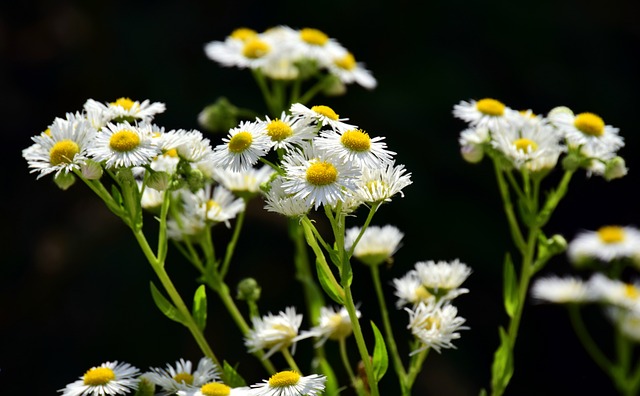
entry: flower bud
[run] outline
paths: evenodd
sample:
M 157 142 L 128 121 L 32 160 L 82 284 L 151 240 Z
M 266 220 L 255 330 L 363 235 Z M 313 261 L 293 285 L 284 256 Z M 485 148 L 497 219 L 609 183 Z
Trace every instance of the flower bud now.
M 97 180 L 101 178 L 103 171 L 102 166 L 98 163 L 92 160 L 88 159 L 83 163 L 80 168 L 82 175 L 85 179 L 92 180 Z
M 549 117 L 551 117 L 555 115 L 564 113 L 565 114 L 574 115 L 573 111 L 569 108 L 565 106 L 557 106 L 549 111 L 548 116 Z
M 226 131 L 238 125 L 238 108 L 235 106 L 224 97 L 220 97 L 216 102 L 205 107 L 198 116 L 198 122 L 203 128 L 211 132 L 219 132 Z
M 338 77 L 330 74 L 324 82 L 322 91 L 324 95 L 329 96 L 340 96 L 346 94 L 346 86 Z
M 245 278 L 238 283 L 237 290 L 237 299 L 245 301 L 250 301 L 257 302 L 260 298 L 261 292 L 261 288 L 257 282 L 254 278 Z
M 626 166 L 625 161 L 622 157 L 617 156 L 607 162 L 605 168 L 604 177 L 608 182 L 614 179 L 621 178 L 627 174 L 627 170 Z
M 67 190 L 70 187 L 75 183 L 76 179 L 75 175 L 73 173 L 61 172 L 54 177 L 54 180 L 56 184 L 59 188 L 63 190 Z
M 171 177 L 168 173 L 160 171 L 161 172 L 152 172 L 147 181 L 147 186 L 154 189 L 158 191 L 162 191 L 166 190 L 169 186 Z
M 478 163 L 483 159 L 484 154 L 484 150 L 481 145 L 476 145 L 468 144 L 470 145 L 465 145 L 461 147 L 460 151 L 463 158 L 466 161 L 473 164 Z
M 139 377 L 138 387 L 136 392 L 134 396 L 151 396 L 155 395 L 155 384 L 143 375 Z

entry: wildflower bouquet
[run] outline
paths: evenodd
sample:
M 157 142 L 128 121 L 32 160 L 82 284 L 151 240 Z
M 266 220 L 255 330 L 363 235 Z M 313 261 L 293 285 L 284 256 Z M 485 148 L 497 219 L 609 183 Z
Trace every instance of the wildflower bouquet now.
M 223 65 L 250 69 L 263 95 L 269 113 L 260 115 L 222 99 L 202 111 L 199 122 L 209 130 L 224 130 L 227 134 L 216 144 L 198 130 L 165 130 L 155 119 L 166 110 L 164 103 L 121 98 L 109 103 L 88 99 L 81 110 L 55 119 L 22 154 L 39 178 L 50 175 L 63 191 L 79 181 L 87 186 L 129 227 L 157 278 L 149 284 L 152 299 L 163 314 L 187 328 L 203 354 L 196 366 L 184 358 L 143 372 L 128 363 L 110 361 L 94 367 L 59 391 L 64 395 L 154 394 L 288 396 L 348 393 L 350 387 L 357 395 L 380 395 L 379 383 L 391 363 L 396 376 L 398 394 L 409 395 L 429 351 L 451 348 L 465 326 L 452 301 L 469 290 L 460 287 L 472 271 L 460 261 L 420 261 L 400 279 L 393 279 L 396 308 L 407 311 L 407 334 L 395 335 L 389 318 L 387 297 L 379 266 L 390 261 L 400 245 L 404 234 L 392 225 L 374 226 L 374 214 L 411 184 L 411 175 L 387 147 L 383 137 L 374 137 L 325 105 L 306 106 L 318 94 L 334 95 L 345 92 L 347 84 L 357 83 L 366 88 L 375 88 L 376 80 L 341 44 L 315 29 L 294 30 L 283 25 L 260 33 L 247 29 L 237 29 L 226 40 L 205 45 L 206 55 Z M 267 308 L 259 306 L 262 287 L 249 275 L 233 289 L 226 281 L 241 239 L 247 205 L 254 199 L 263 199 L 266 210 L 286 217 L 294 255 L 291 261 L 304 292 L 304 307 Z M 236 357 L 220 359 L 215 352 L 217 340 L 206 339 L 207 303 L 212 294 L 221 301 L 238 330 L 243 334 L 246 350 L 260 361 L 265 373 L 242 373 Z M 364 322 L 351 286 L 360 281 L 351 263 L 354 258 L 368 267 L 377 298 L 379 315 Z M 197 269 L 199 286 L 187 293 L 176 288 L 166 265 L 171 246 Z M 297 343 L 313 338 L 313 360 L 299 363 L 294 356 Z M 215 230 L 223 225 L 234 229 L 225 250 L 216 245 Z M 339 351 L 339 362 L 330 361 L 325 352 L 331 340 Z M 398 340 L 408 340 L 409 355 L 399 353 Z M 350 357 L 347 342 L 354 342 L 359 358 Z M 341 364 L 348 381 L 335 371 Z M 325 224 L 331 232 L 325 233 L 318 224 Z

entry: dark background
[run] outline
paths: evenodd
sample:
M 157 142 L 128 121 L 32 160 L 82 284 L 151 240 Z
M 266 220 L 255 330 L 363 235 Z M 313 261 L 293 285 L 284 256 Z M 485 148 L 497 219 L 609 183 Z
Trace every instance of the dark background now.
M 259 92 L 247 70 L 224 69 L 206 58 L 202 49 L 205 42 L 224 39 L 234 28 L 245 26 L 260 31 L 280 23 L 294 28 L 315 27 L 337 39 L 373 72 L 380 85 L 370 92 L 354 85 L 343 98 L 317 98 L 374 135 L 382 135 L 414 177 L 404 195 L 381 209 L 373 223 L 395 225 L 407 234 L 392 269 L 382 271 L 385 282 L 403 275 L 416 261 L 460 259 L 474 269 L 466 285 L 471 291 L 455 303 L 470 327 L 455 344 L 459 348 L 431 354 L 415 387 L 415 395 L 474 395 L 489 383 L 492 354 L 498 344 L 497 326 L 507 324 L 501 301 L 501 270 L 504 253 L 512 248 L 490 162 L 470 166 L 459 157 L 458 134 L 466 126 L 450 114 L 458 101 L 493 97 L 516 109 L 529 108 L 541 114 L 558 105 L 599 113 L 607 123 L 619 127 L 627 145 L 620 151 L 631 171 L 626 178 L 609 182 L 577 172 L 566 198 L 545 230 L 572 238 L 580 229 L 594 229 L 606 224 L 639 225 L 638 193 L 638 109 L 640 26 L 634 1 L 492 1 L 480 2 L 435 0 L 422 5 L 404 0 L 383 3 L 327 0 L 323 2 L 115 1 L 4 1 L 0 7 L 0 106 L 3 138 L 2 223 L 0 230 L 0 394 L 52 395 L 90 367 L 109 360 L 124 360 L 142 369 L 163 366 L 182 357 L 196 361 L 201 354 L 185 329 L 163 317 L 152 303 L 147 286 L 155 278 L 130 233 L 85 187 L 78 185 L 63 193 L 47 178 L 36 181 L 20 153 L 57 116 L 80 110 L 88 97 L 105 103 L 121 97 L 164 102 L 168 110 L 155 120 L 167 128 L 196 129 L 198 111 L 221 95 L 239 105 L 264 112 Z M 507 395 L 614 394 L 614 387 L 581 348 L 561 307 L 527 304 L 516 351 L 516 371 Z M 299 287 L 293 278 L 290 249 L 281 217 L 265 214 L 258 203 L 249 209 L 248 223 L 230 277 L 230 285 L 251 274 L 263 285 L 262 310 L 278 311 L 291 304 L 303 309 Z M 243 349 L 241 339 L 223 308 L 211 297 L 207 335 L 217 356 L 236 363 L 249 383 L 259 382 L 265 375 Z M 195 290 L 195 272 L 172 250 L 168 267 L 185 299 Z M 355 293 L 365 317 L 378 321 L 366 267 L 356 267 Z M 610 352 L 611 330 L 598 311 L 590 311 L 595 336 Z M 406 353 L 406 313 L 393 311 L 401 352 Z M 541 273 L 575 273 L 559 255 Z M 383 382 L 386 395 L 394 395 L 395 381 L 391 368 Z M 222 228 L 214 229 L 220 250 L 230 234 Z M 310 342 L 300 342 L 298 353 L 301 363 L 310 350 Z M 552 174 L 546 187 L 550 188 L 560 175 Z

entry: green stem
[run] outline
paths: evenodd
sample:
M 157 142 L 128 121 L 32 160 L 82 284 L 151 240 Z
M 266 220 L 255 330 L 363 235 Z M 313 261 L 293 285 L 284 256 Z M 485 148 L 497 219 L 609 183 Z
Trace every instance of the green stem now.
M 424 349 L 417 354 L 412 357 L 410 368 L 405 380 L 403 391 L 403 396 L 410 396 L 412 387 L 418 374 L 419 374 L 421 370 L 425 360 L 430 350 L 431 349 Z
M 351 257 L 358 243 L 364 234 L 370 223 L 379 206 L 380 206 L 380 203 L 374 203 L 370 209 L 367 217 L 364 224 L 362 226 L 358 235 L 350 249 L 348 253 L 348 257 Z
M 344 300 L 344 291 L 341 286 L 337 281 L 333 273 L 329 267 L 323 252 L 315 239 L 311 229 L 313 226 L 308 218 L 305 216 L 301 219 L 305 235 L 305 237 L 307 242 L 314 252 L 316 256 L 316 264 L 325 275 L 336 291 L 340 294 L 340 298 Z
M 494 160 L 494 166 L 497 180 L 504 206 L 504 210 L 507 218 L 513 241 L 521 252 L 526 249 L 526 244 L 523 236 L 517 221 L 506 182 L 498 163 Z
M 223 280 L 228 271 L 230 263 L 234 253 L 244 221 L 246 213 L 246 209 L 238 214 L 233 234 L 231 239 L 227 247 L 225 254 L 224 260 L 220 270 L 220 276 Z M 248 204 L 249 200 L 245 199 L 245 208 Z
M 341 337 L 339 340 L 339 346 L 340 356 L 344 367 L 349 377 L 351 383 L 354 387 L 357 379 L 351 367 L 351 364 L 348 357 L 346 346 L 346 337 Z
M 290 368 L 295 371 L 302 375 L 303 374 L 302 372 L 297 365 L 295 361 L 288 348 L 289 347 L 286 347 L 280 350 L 285 359 L 289 365 Z
M 219 367 L 223 367 L 208 344 L 202 332 L 199 328 L 192 316 L 190 311 L 180 296 L 164 268 L 164 263 L 159 262 L 149 245 L 142 231 L 138 230 L 133 232 L 144 254 L 170 298 L 176 308 L 180 313 L 184 320 L 184 325 L 188 328 L 204 355 L 210 358 Z
M 578 338 L 587 352 L 595 362 L 607 375 L 611 376 L 610 368 L 613 366 L 611 362 L 598 347 L 594 340 L 590 335 L 584 323 L 580 314 L 579 307 L 574 304 L 568 305 L 568 308 L 570 321 Z
M 410 391 L 411 386 L 405 389 L 408 380 L 406 372 L 399 354 L 398 349 L 393 334 L 385 299 L 380 280 L 379 267 L 375 265 L 370 265 L 371 274 L 373 281 L 374 287 L 380 308 L 386 339 L 387 346 L 392 358 L 393 364 L 403 391 Z
M 331 76 L 329 74 L 324 77 L 319 79 L 318 82 L 311 87 L 299 98 L 298 103 L 305 104 L 309 102 L 316 95 L 322 90 Z

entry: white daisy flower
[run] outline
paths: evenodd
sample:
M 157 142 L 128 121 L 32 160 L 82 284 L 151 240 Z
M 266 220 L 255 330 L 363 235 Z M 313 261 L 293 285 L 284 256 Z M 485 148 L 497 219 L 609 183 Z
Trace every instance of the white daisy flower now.
M 275 172 L 271 167 L 265 165 L 258 169 L 252 168 L 239 172 L 217 168 L 213 174 L 213 179 L 232 192 L 237 195 L 247 194 L 251 196 L 255 195 L 261 192 L 261 185 L 269 181 Z
M 266 133 L 269 137 L 275 149 L 283 149 L 288 151 L 315 137 L 317 133 L 317 128 L 304 120 L 299 118 L 295 118 L 282 111 L 280 118 L 270 119 L 267 115 L 265 123 Z
M 86 372 L 79 380 L 69 384 L 63 389 L 59 390 L 63 396 L 100 396 L 126 394 L 137 388 L 138 379 L 136 378 L 139 373 L 138 369 L 126 363 L 121 363 L 115 362 L 106 362 L 97 367 L 93 367 Z
M 542 302 L 561 303 L 581 303 L 593 301 L 594 295 L 588 284 L 581 279 L 576 277 L 566 277 L 550 276 L 536 280 L 531 289 L 531 293 L 534 299 Z
M 567 251 L 568 256 L 571 262 L 579 265 L 592 260 L 597 260 L 605 262 L 609 262 L 620 259 L 630 259 L 636 262 L 640 263 L 640 230 L 634 227 L 626 226 L 609 225 L 602 227 L 596 231 L 582 231 L 570 242 Z
M 415 264 L 415 270 L 422 284 L 433 294 L 440 294 L 451 290 L 458 289 L 471 273 L 471 269 L 466 265 L 456 259 L 450 262 L 442 261 L 437 262 L 433 261 L 419 262 Z
M 345 248 L 349 250 L 353 249 L 353 256 L 359 260 L 369 265 L 378 265 L 391 258 L 399 248 L 404 235 L 397 227 L 390 225 L 386 225 L 382 227 L 376 226 L 369 226 L 364 232 L 357 244 L 353 247 L 356 240 L 361 231 L 361 227 L 354 227 L 347 230 L 345 237 Z
M 600 273 L 596 273 L 588 280 L 588 286 L 593 292 L 594 300 L 607 304 L 611 304 L 640 313 L 640 283 L 626 283 L 619 280 L 613 280 Z
M 278 177 L 271 182 L 269 190 L 265 194 L 265 209 L 270 212 L 278 213 L 288 217 L 300 217 L 306 214 L 310 211 L 311 207 L 305 199 L 293 195 L 286 192 L 282 185 L 284 181 L 282 177 Z
M 360 62 L 356 62 L 354 55 L 348 51 L 340 51 L 340 54 L 332 54 L 332 61 L 327 66 L 330 73 L 338 77 L 340 81 L 346 84 L 356 83 L 365 88 L 370 90 L 375 88 L 377 86 L 377 82 L 370 71 L 365 68 L 364 64 Z
M 283 158 L 282 164 L 285 174 L 282 186 L 287 194 L 291 194 L 298 198 L 303 199 L 309 207 L 314 206 L 316 210 L 320 205 L 328 205 L 333 206 L 340 202 L 344 201 L 346 196 L 350 195 L 355 187 L 355 183 L 361 172 L 355 164 L 345 163 L 312 146 L 308 146 L 304 150 L 291 152 Z
M 510 124 L 510 119 L 514 111 L 509 108 L 499 101 L 491 98 L 486 98 L 479 100 L 462 101 L 454 107 L 453 114 L 454 116 L 467 122 L 472 127 L 488 128 L 492 132 L 502 128 L 508 128 Z
M 36 143 L 21 152 L 27 161 L 32 173 L 39 172 L 38 179 L 53 172 L 57 175 L 62 172 L 69 173 L 79 169 L 87 158 L 87 151 L 90 146 L 96 131 L 80 113 L 68 113 L 65 119 L 57 118 L 48 129 L 48 133 L 43 133 L 31 138 Z
M 198 210 L 200 207 L 187 207 L 190 209 L 185 209 L 186 205 L 183 205 L 183 210 L 167 220 L 167 234 L 169 238 L 180 241 L 199 234 L 204 230 L 207 225 L 205 219 L 203 210 Z
M 332 130 L 328 131 L 321 131 L 319 138 L 315 139 L 314 144 L 319 148 L 324 150 L 331 155 L 334 155 L 347 162 L 354 162 L 360 166 L 374 169 L 378 169 L 391 162 L 393 157 L 396 153 L 386 149 L 386 143 L 382 142 L 385 137 L 377 137 L 371 138 L 365 131 L 358 129 L 352 129 L 338 132 Z
M 543 122 L 521 124 L 520 128 L 511 127 L 494 130 L 492 143 L 493 147 L 503 153 L 507 159 L 509 159 L 516 168 L 525 168 L 531 171 L 535 172 L 548 170 L 554 168 L 560 155 L 565 149 L 560 143 L 561 136 L 550 126 Z
M 239 126 L 230 130 L 227 138 L 223 138 L 224 143 L 215 147 L 211 159 L 214 165 L 224 168 L 229 168 L 234 171 L 241 171 L 249 168 L 257 163 L 260 157 L 264 157 L 271 147 L 271 140 L 266 134 L 264 124 L 259 122 L 242 122 Z
M 343 53 L 347 51 L 337 41 L 318 29 L 310 28 L 303 28 L 298 31 L 296 36 L 297 40 L 293 43 L 294 47 L 292 49 L 297 59 L 306 59 L 314 61 L 321 67 L 327 67 L 332 64 L 334 57 L 336 53 Z
M 435 296 L 428 291 L 422 284 L 415 271 L 410 271 L 402 277 L 393 279 L 393 283 L 395 290 L 395 294 L 398 298 L 395 306 L 399 309 L 408 304 L 414 305 L 414 306 L 421 302 L 427 303 L 430 301 L 435 300 Z
M 321 375 L 313 374 L 306 376 L 302 376 L 298 373 L 294 371 L 282 371 L 273 375 L 267 380 L 263 380 L 263 383 L 254 384 L 250 387 L 253 388 L 252 396 L 312 396 L 321 395 L 325 388 L 326 377 Z
M 284 312 L 280 311 L 278 315 L 269 314 L 261 318 L 255 317 L 252 318 L 253 327 L 245 339 L 245 344 L 251 353 L 264 349 L 268 349 L 263 358 L 268 358 L 276 352 L 281 350 L 290 346 L 294 349 L 297 341 L 312 336 L 311 334 L 307 333 L 300 335 L 298 334 L 303 316 L 297 313 L 294 307 L 287 307 Z
M 640 312 L 630 311 L 626 309 L 615 307 L 610 307 L 606 310 L 608 315 L 616 326 L 621 332 L 624 335 L 631 340 L 636 342 L 640 342 Z
M 328 339 L 335 340 L 343 339 L 351 335 L 352 331 L 353 330 L 348 311 L 343 307 L 336 309 L 332 307 L 321 307 L 320 312 L 319 324 L 311 328 L 308 332 L 312 334 L 314 338 L 320 338 L 314 346 L 318 347 L 324 344 Z M 361 315 L 360 311 L 356 310 L 356 315 L 359 319 Z
M 143 102 L 135 101 L 125 97 L 122 97 L 111 103 L 101 103 L 92 99 L 87 100 L 84 106 L 85 111 L 98 123 L 102 123 L 103 126 L 110 122 L 116 123 L 125 121 L 129 122 L 140 121 L 147 122 L 151 121 L 156 114 L 164 112 L 166 109 L 165 103 L 156 102 L 152 103 L 148 100 L 144 100 Z
M 193 370 L 191 361 L 182 359 L 176 361 L 175 366 L 167 364 L 166 368 L 150 368 L 151 372 L 147 373 L 145 377 L 154 384 L 160 387 L 168 394 L 174 394 L 178 391 L 196 390 L 208 383 L 220 379 L 220 370 L 210 358 L 204 357 L 199 360 L 197 368 Z
M 463 326 L 466 320 L 457 315 L 457 308 L 450 304 L 446 304 L 442 306 L 439 304 L 419 302 L 414 309 L 404 308 L 409 314 L 409 324 L 407 327 L 412 333 L 423 345 L 410 353 L 412 355 L 431 348 L 440 353 L 441 348 L 455 348 L 452 341 L 460 338 L 459 330 L 466 330 L 470 328 Z
M 142 193 L 141 196 L 141 207 L 145 209 L 152 210 L 159 208 L 162 204 L 164 199 L 164 192 L 155 189 L 148 186 L 143 186 L 143 181 L 137 181 L 138 186 Z
M 354 194 L 358 198 L 362 201 L 368 203 L 373 203 L 390 202 L 392 197 L 398 194 L 404 196 L 402 190 L 407 186 L 412 184 L 411 177 L 411 173 L 406 173 L 405 165 L 395 165 L 395 162 L 390 162 L 381 168 L 375 169 L 366 167 L 362 169 L 362 175 L 358 181 Z
M 232 388 L 222 383 L 218 382 L 209 382 L 194 390 L 185 391 L 181 390 L 177 392 L 177 395 L 182 396 L 251 396 L 251 389 L 248 387 L 244 387 Z
M 293 103 L 290 109 L 291 114 L 295 117 L 299 117 L 310 122 L 316 122 L 322 126 L 328 126 L 335 130 L 344 131 L 357 128 L 356 126 L 345 123 L 349 118 L 339 118 L 338 114 L 330 107 L 323 105 L 318 105 L 308 108 L 302 104 L 298 103 Z
M 105 162 L 106 168 L 140 166 L 150 164 L 152 159 L 159 155 L 160 151 L 154 143 L 149 135 L 140 131 L 137 127 L 132 125 L 127 122 L 115 124 L 109 123 L 95 136 L 92 145 L 88 150 L 88 154 L 97 162 Z
M 206 56 L 226 67 L 248 68 L 253 69 L 259 69 L 267 64 L 277 57 L 278 43 L 272 36 L 261 34 L 252 34 L 245 30 L 240 33 L 228 37 L 224 42 L 218 41 L 213 41 L 206 44 L 204 48 Z
M 219 185 L 214 187 L 210 184 L 206 184 L 203 188 L 193 193 L 187 190 L 181 190 L 181 195 L 183 202 L 183 210 L 186 217 L 190 217 L 216 223 L 225 223 L 226 227 L 230 227 L 230 220 L 234 218 L 245 209 L 245 204 L 243 200 L 234 196 L 229 190 Z

